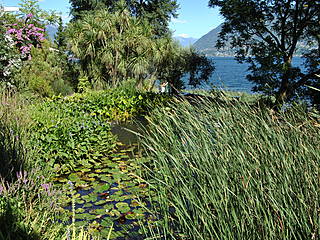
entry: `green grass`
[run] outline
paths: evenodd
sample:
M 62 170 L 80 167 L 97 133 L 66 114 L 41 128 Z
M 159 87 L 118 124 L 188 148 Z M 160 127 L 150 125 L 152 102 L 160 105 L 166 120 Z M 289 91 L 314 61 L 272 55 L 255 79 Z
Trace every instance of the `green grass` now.
M 314 115 L 312 119 L 302 107 L 295 107 L 277 115 L 267 109 L 254 108 L 242 103 L 224 106 L 214 102 L 204 102 L 195 106 L 186 103 L 173 105 L 168 108 L 155 111 L 150 118 L 151 129 L 149 135 L 143 141 L 151 161 L 147 167 L 149 171 L 146 177 L 157 194 L 157 200 L 152 213 L 161 220 L 148 229 L 150 239 L 270 239 L 319 239 L 320 235 L 319 199 L 320 195 L 320 150 L 319 115 Z

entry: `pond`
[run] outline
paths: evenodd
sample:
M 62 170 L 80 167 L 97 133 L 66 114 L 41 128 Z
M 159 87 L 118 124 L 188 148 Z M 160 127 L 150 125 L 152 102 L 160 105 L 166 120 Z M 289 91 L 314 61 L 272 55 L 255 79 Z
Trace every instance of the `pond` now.
M 89 231 L 98 233 L 107 238 L 111 228 L 111 239 L 142 239 L 139 231 L 141 222 L 147 222 L 153 220 L 147 210 L 150 206 L 149 198 L 150 192 L 145 181 L 138 176 L 141 169 L 141 165 L 145 161 L 139 149 L 137 136 L 132 131 L 143 133 L 140 126 L 146 124 L 146 120 L 142 119 L 137 119 L 134 123 L 126 124 L 122 124 L 112 123 L 112 133 L 117 135 L 119 141 L 116 147 L 109 155 L 104 157 L 98 162 L 91 162 L 84 165 L 78 165 L 74 170 L 55 177 L 54 182 L 68 188 L 70 193 L 64 198 L 64 209 L 68 216 L 67 220 L 70 224 L 74 221 L 76 226 L 88 226 Z

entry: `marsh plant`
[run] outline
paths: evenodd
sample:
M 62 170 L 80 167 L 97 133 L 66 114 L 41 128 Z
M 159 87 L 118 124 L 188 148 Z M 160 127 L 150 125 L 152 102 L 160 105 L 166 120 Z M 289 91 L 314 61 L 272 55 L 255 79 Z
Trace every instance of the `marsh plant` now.
M 157 203 L 152 214 L 161 221 L 149 226 L 149 236 L 153 239 L 314 239 L 320 238 L 319 206 L 320 143 L 319 128 L 319 115 L 315 114 L 311 116 L 304 107 L 296 106 L 278 114 L 268 110 L 237 103 L 227 106 L 214 102 L 204 102 L 196 106 L 184 103 L 155 111 L 150 119 L 151 131 L 144 141 L 151 162 L 148 166 L 149 172 L 148 178 L 151 188 L 157 192 Z

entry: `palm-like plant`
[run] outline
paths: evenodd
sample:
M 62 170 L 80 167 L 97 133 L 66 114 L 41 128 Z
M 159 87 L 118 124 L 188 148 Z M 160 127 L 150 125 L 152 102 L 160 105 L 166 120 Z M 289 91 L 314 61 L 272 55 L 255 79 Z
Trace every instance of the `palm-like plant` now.
M 131 17 L 128 11 L 125 8 L 114 13 L 110 13 L 104 10 L 94 12 L 94 14 L 88 15 L 73 23 L 69 27 L 69 42 L 71 46 L 71 50 L 80 61 L 84 71 L 95 86 L 116 86 L 125 79 L 132 78 L 141 80 L 148 70 L 152 61 L 152 56 L 155 55 L 156 47 L 156 42 L 152 27 L 144 21 Z

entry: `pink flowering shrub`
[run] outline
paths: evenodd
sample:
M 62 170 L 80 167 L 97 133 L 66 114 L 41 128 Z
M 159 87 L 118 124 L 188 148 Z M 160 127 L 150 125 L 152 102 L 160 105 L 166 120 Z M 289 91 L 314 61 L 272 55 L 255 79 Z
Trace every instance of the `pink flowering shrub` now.
M 14 24 L 10 25 L 6 33 L 13 39 L 15 45 L 18 49 L 22 55 L 22 58 L 30 60 L 31 58 L 31 50 L 32 46 L 33 46 L 37 48 L 41 47 L 41 43 L 45 40 L 44 36 L 45 30 L 42 28 L 36 26 L 32 23 L 30 23 L 33 16 L 32 14 L 28 14 L 24 22 L 21 20 Z

